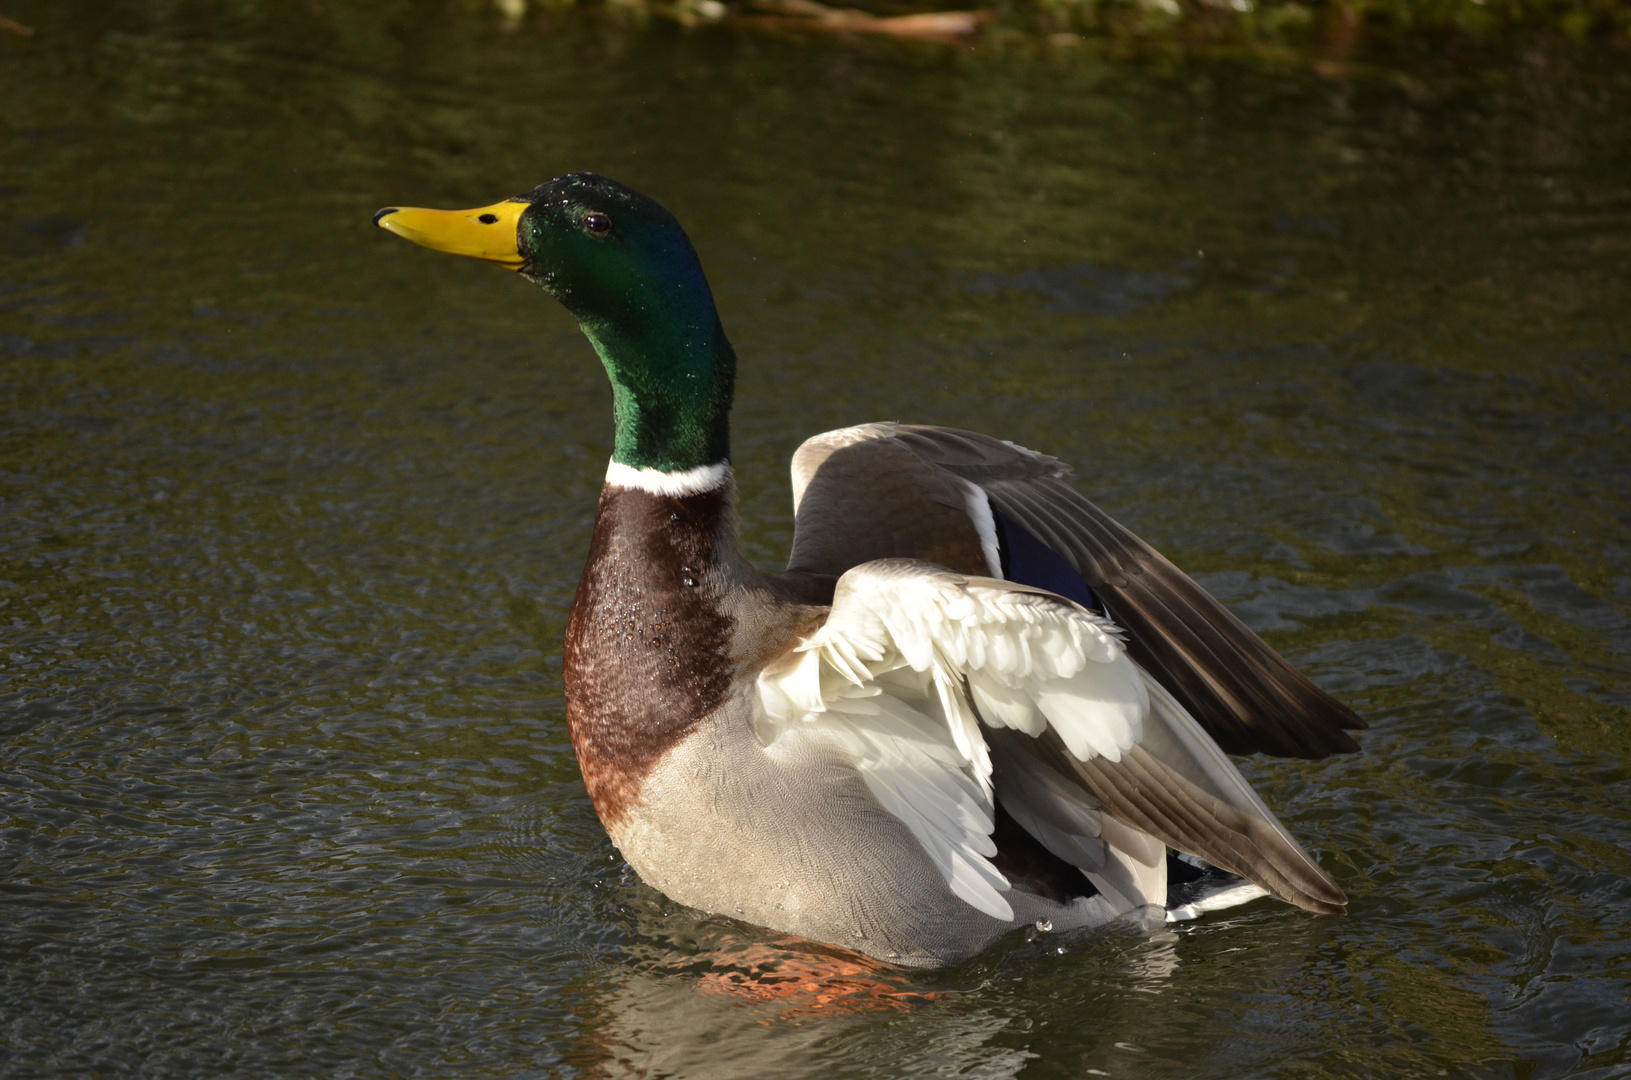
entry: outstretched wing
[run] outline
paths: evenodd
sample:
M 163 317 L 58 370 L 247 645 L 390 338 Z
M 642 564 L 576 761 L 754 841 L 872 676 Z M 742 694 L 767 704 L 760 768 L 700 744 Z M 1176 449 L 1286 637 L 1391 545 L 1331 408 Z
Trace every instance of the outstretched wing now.
M 791 725 L 815 724 L 845 747 L 879 803 L 906 823 L 960 897 L 997 918 L 1012 919 L 1007 880 L 990 863 L 994 812 L 998 802 L 1055 854 L 1080 868 L 1105 893 L 1128 908 L 1164 901 L 1165 845 L 1248 877 L 1282 899 L 1314 911 L 1339 912 L 1346 899 L 1254 794 L 1239 773 L 1176 701 L 1132 662 L 1111 622 L 1051 593 L 909 560 L 880 560 L 851 569 L 837 581 L 830 617 L 819 631 L 760 675 L 761 732 L 769 744 Z
M 1005 576 L 991 554 L 998 545 L 1035 539 L 1084 582 L 1110 618 L 1125 631 L 1127 651 L 1226 752 L 1317 758 L 1358 748 L 1346 731 L 1366 727 L 1354 712 L 1313 684 L 1176 566 L 1067 485 L 1068 468 L 1055 459 L 976 433 L 936 427 L 874 424 L 817 435 L 800 448 L 793 462 L 796 530 L 789 572 L 836 576 L 867 560 L 888 557 L 920 558 L 961 571 Z M 1066 593 L 1054 580 L 1035 582 Z

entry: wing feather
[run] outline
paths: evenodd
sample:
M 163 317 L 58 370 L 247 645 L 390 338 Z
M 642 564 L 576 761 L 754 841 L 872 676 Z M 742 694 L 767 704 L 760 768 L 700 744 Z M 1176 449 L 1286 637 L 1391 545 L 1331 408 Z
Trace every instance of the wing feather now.
M 1173 846 L 1258 881 L 1276 895 L 1314 910 L 1340 910 L 1343 894 L 1294 841 L 1178 699 L 1132 662 L 1114 624 L 1055 594 L 909 560 L 879 560 L 851 569 L 839 579 L 826 624 L 758 678 L 768 742 L 787 724 L 817 724 L 844 746 L 879 803 L 911 830 L 956 895 L 995 918 L 1012 919 L 1008 880 L 990 863 L 997 802 L 1056 855 L 1079 867 L 1120 911 L 1165 902 L 1165 847 Z
M 872 424 L 868 437 L 878 445 L 900 444 L 921 461 L 983 488 L 996 510 L 1026 530 L 1066 561 L 1103 602 L 1110 617 L 1126 632 L 1129 655 L 1179 700 L 1225 751 L 1314 758 L 1358 749 L 1348 731 L 1366 727 L 1353 711 L 1317 687 L 1172 563 L 1067 485 L 1068 468 L 1055 459 L 983 435 L 946 428 Z M 863 449 L 848 464 L 853 473 L 860 473 Z M 925 556 L 915 551 L 896 551 L 897 555 Z

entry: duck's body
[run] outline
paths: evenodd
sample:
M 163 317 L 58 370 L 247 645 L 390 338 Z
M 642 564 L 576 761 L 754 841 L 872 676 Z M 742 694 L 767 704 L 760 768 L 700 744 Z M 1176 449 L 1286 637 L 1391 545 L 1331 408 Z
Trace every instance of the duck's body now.
M 793 461 L 796 533 L 787 574 L 762 574 L 738 553 L 727 421 L 734 361 L 688 241 L 659 206 L 602 178 L 579 175 L 462 217 L 392 209 L 375 218 L 422 243 L 507 264 L 542 282 L 578 315 L 613 379 L 618 438 L 567 633 L 564 668 L 569 725 L 589 794 L 614 843 L 645 882 L 688 905 L 917 967 L 957 963 L 1019 925 L 1075 928 L 1158 911 L 1168 902 L 1168 847 L 1252 879 L 1261 889 L 1312 911 L 1339 912 L 1346 899 L 1245 784 L 1220 748 L 1311 756 L 1349 749 L 1358 718 L 1314 687 L 1174 567 L 1071 490 L 1055 460 L 972 433 L 878 423 L 811 438 Z M 478 226 L 514 231 L 509 248 Z
M 727 472 L 715 488 L 684 495 L 661 494 L 609 479 L 603 490 L 589 560 L 572 608 L 564 663 L 568 717 L 587 788 L 614 844 L 644 881 L 683 904 L 914 966 L 936 966 L 968 957 L 1014 926 L 1045 920 L 1060 928 L 1104 922 L 1118 914 L 1096 896 L 1073 904 L 1017 892 L 1012 920 L 998 920 L 960 900 L 905 823 L 879 806 L 846 750 L 815 725 L 796 726 L 767 745 L 756 724 L 763 714 L 758 680 L 768 661 L 784 657 L 825 622 L 829 608 L 799 598 L 833 591 L 818 575 L 791 583 L 762 574 L 740 557 L 735 544 L 734 487 Z

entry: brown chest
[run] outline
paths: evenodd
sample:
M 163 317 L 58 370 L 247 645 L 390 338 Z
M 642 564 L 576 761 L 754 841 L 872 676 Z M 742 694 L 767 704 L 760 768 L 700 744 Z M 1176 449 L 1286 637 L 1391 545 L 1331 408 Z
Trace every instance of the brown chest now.
M 726 488 L 685 497 L 662 496 L 634 489 L 607 486 L 602 493 L 589 557 L 569 618 L 564 659 L 567 716 L 586 786 L 602 821 L 610 827 L 624 817 L 656 761 L 726 698 L 732 675 L 730 644 L 734 624 L 719 602 L 728 585 L 722 579 L 720 543 L 729 543 L 730 496 Z

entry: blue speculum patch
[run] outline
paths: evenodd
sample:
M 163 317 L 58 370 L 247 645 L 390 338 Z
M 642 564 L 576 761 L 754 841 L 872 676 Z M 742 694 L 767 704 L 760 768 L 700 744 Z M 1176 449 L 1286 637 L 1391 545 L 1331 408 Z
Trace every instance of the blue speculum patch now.
M 1045 589 L 1066 597 L 1097 613 L 1104 613 L 1089 587 L 1076 571 L 1050 548 L 993 506 L 992 511 L 998 537 L 1002 570 L 1007 580 Z

